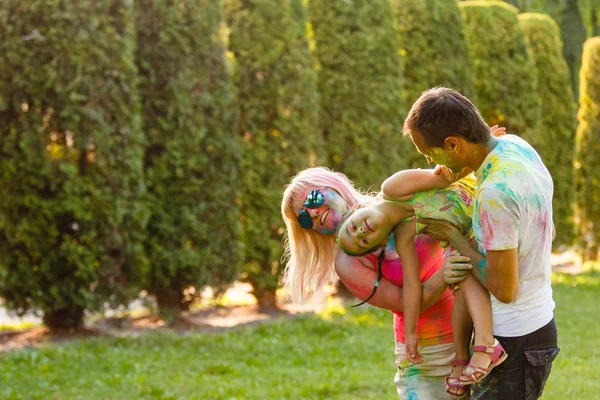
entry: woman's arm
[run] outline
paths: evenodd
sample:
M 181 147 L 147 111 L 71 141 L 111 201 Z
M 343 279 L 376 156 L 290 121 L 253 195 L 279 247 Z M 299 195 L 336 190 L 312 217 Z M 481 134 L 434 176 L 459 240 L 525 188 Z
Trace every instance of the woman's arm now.
M 371 292 L 377 277 L 377 266 L 366 265 L 361 258 L 350 256 L 340 251 L 336 256 L 335 269 L 339 278 L 354 296 L 361 300 L 366 299 Z M 376 307 L 400 313 L 404 313 L 403 302 L 403 289 L 383 277 L 375 295 L 367 302 Z M 435 304 L 449 285 L 445 283 L 444 268 L 440 268 L 426 281 L 422 285 L 423 290 L 420 309 L 422 313 Z M 453 281 L 448 283 L 456 283 L 465 278 L 464 267 L 457 264 L 448 266 L 446 274 L 450 277 L 454 270 L 456 275 L 452 277 Z
M 386 179 L 382 185 L 381 190 L 385 199 L 400 201 L 405 201 L 411 198 L 415 192 L 446 188 L 451 182 L 447 180 L 443 174 L 435 174 L 433 169 L 410 169 L 398 172 Z
M 418 321 L 422 296 L 422 291 L 419 262 L 415 247 L 414 238 L 416 235 L 416 222 L 412 221 L 395 226 L 394 233 L 396 250 L 402 262 L 404 298 L 403 302 L 404 312 L 404 327 L 406 338 L 407 357 L 411 363 L 420 363 L 424 361 L 418 351 L 417 328 Z

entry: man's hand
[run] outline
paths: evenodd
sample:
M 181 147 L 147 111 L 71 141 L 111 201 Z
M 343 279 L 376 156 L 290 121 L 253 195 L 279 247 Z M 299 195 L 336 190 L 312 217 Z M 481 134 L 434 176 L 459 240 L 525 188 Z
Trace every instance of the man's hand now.
M 470 274 L 473 267 L 470 263 L 470 257 L 462 256 L 458 251 L 454 250 L 446 256 L 443 268 L 444 270 L 443 278 L 445 284 L 449 285 L 456 284 L 462 281 Z
M 416 333 L 408 334 L 407 332 L 406 336 L 405 345 L 407 354 L 407 358 L 411 363 L 418 364 L 422 363 L 424 361 L 422 356 L 418 350 L 418 342 Z
M 427 226 L 421 232 L 439 241 L 444 241 L 451 242 L 453 236 L 458 234 L 463 235 L 463 233 L 455 226 L 449 222 L 444 220 L 421 218 L 417 218 L 416 221 Z

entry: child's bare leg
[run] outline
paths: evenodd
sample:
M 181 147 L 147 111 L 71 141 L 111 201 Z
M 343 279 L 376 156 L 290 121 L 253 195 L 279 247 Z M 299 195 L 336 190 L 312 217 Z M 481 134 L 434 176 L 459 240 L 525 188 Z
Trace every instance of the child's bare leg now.
M 468 312 L 464 291 L 459 289 L 454 292 L 454 305 L 452 311 L 452 319 L 453 335 L 456 351 L 455 360 L 469 360 L 469 345 L 473 328 L 473 323 Z M 464 387 L 451 387 L 446 390 L 460 397 L 468 388 Z M 450 376 L 458 378 L 462 375 L 464 365 L 455 365 Z
M 494 337 L 492 333 L 492 328 L 491 305 L 489 293 L 473 276 L 470 276 L 460 283 L 460 291 L 464 291 L 464 296 L 469 313 L 472 320 L 475 332 L 475 337 L 474 341 L 475 345 L 490 346 L 494 344 Z M 491 362 L 491 358 L 488 354 L 480 352 L 474 352 L 470 361 L 471 365 L 487 368 Z M 479 378 L 480 373 L 475 376 Z

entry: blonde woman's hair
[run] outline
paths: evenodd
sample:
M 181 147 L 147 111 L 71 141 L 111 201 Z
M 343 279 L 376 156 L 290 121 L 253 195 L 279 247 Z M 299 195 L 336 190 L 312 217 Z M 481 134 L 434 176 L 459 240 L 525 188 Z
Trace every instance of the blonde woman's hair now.
M 302 228 L 298 222 L 297 211 L 293 204 L 303 200 L 296 197 L 311 190 L 327 187 L 332 189 L 339 193 L 349 208 L 358 203 L 367 203 L 373 199 L 373 195 L 365 194 L 357 190 L 347 176 L 323 167 L 307 168 L 294 176 L 286 187 L 283 196 L 281 211 L 287 230 L 284 240 L 285 250 L 283 260 L 285 265 L 284 276 L 284 285 L 293 301 L 301 303 L 305 302 L 310 294 L 320 294 L 327 285 L 338 281 L 334 266 L 335 257 L 338 251 L 335 234 L 322 234 L 312 230 Z

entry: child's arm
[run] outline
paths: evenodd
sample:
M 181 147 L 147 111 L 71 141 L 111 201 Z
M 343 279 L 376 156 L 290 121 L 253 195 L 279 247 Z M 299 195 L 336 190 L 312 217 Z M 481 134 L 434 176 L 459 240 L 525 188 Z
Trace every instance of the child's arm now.
M 410 199 L 415 192 L 446 188 L 452 182 L 446 179 L 445 174 L 436 174 L 433 169 L 410 169 L 397 172 L 388 178 L 383 182 L 381 190 L 385 199 L 400 201 L 405 201 Z
M 399 224 L 394 230 L 396 250 L 401 259 L 403 271 L 403 295 L 404 325 L 406 341 L 405 343 L 408 360 L 413 363 L 422 363 L 423 359 L 418 350 L 417 329 L 418 318 L 419 318 L 422 293 L 419 262 L 414 243 L 414 238 L 416 235 L 416 222 L 412 221 L 407 223 Z

